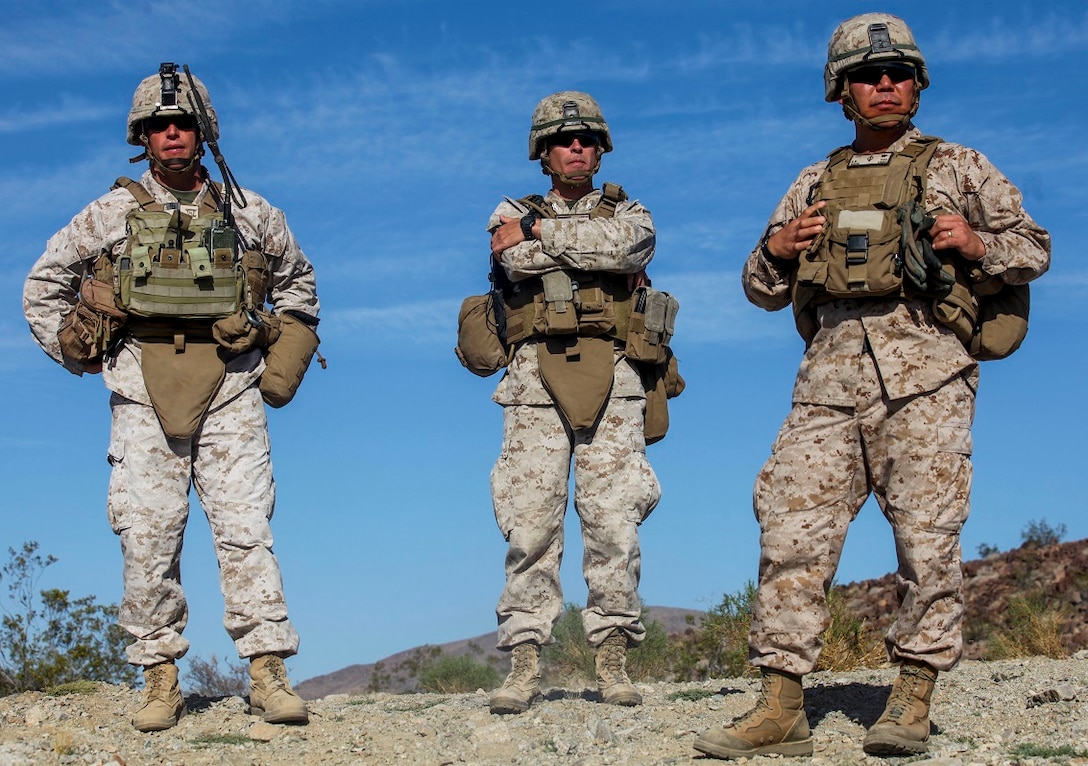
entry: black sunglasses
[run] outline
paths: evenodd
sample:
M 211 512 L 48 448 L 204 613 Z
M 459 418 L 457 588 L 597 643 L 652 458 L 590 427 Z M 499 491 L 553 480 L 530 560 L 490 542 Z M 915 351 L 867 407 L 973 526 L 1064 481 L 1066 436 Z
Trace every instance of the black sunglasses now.
M 576 138 L 582 147 L 597 147 L 600 143 L 600 138 L 597 133 L 589 132 L 570 132 L 568 133 L 561 133 L 549 138 L 547 143 L 549 148 L 557 146 L 568 148 L 572 145 Z
M 846 75 L 850 82 L 862 84 L 875 85 L 879 83 L 885 74 L 894 84 L 909 80 L 915 79 L 916 75 L 915 69 L 909 65 L 899 64 L 871 64 L 849 70 Z
M 177 115 L 163 115 L 151 117 L 144 120 L 144 126 L 145 132 L 160 132 L 165 130 L 172 124 L 179 130 L 187 131 L 190 130 L 195 131 L 197 128 L 196 118 L 190 115 L 181 114 Z

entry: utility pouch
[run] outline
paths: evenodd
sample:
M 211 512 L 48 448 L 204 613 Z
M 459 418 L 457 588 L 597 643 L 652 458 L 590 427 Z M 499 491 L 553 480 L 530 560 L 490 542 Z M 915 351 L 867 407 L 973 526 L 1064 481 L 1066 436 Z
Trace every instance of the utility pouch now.
M 253 312 L 241 309 L 233 314 L 217 321 L 211 327 L 212 336 L 221 346 L 235 354 L 240 354 L 255 348 L 267 348 L 276 343 L 280 336 L 282 322 L 281 318 L 263 309 Z
M 279 337 L 268 349 L 265 356 L 266 368 L 260 379 L 259 388 L 265 402 L 274 409 L 284 406 L 293 399 L 319 346 L 319 337 L 313 328 L 290 314 L 286 313 L 279 316 L 281 324 Z M 324 367 L 324 360 L 319 360 Z
M 78 300 L 72 311 L 65 317 L 58 331 L 58 340 L 63 356 L 84 364 L 100 359 L 113 343 L 118 332 L 126 322 L 127 314 L 116 305 L 112 284 L 88 277 L 81 285 Z
M 666 348 L 666 358 L 662 363 L 651 365 L 639 365 L 640 372 L 646 392 L 646 408 L 644 422 L 644 432 L 646 444 L 652 444 L 663 439 L 670 425 L 667 400 L 680 395 L 687 385 L 678 370 L 678 361 L 671 351 Z
M 632 360 L 656 364 L 666 361 L 669 353 L 668 347 L 675 330 L 675 320 L 679 307 L 677 299 L 668 293 L 656 290 L 651 287 L 644 286 L 636 289 L 626 337 L 625 355 Z
M 477 376 L 487 377 L 506 367 L 510 359 L 510 351 L 503 339 L 497 312 L 500 308 L 501 296 L 492 291 L 484 295 L 470 296 L 464 299 L 459 313 L 457 344 L 454 352 L 464 367 Z

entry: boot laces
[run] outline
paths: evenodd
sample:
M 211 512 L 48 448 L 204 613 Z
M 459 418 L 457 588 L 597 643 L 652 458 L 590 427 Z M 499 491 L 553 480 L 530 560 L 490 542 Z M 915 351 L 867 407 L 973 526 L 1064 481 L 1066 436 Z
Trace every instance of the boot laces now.
M 600 646 L 601 658 L 601 669 L 610 676 L 612 682 L 627 682 L 625 669 L 626 651 L 626 639 L 610 637 Z
M 287 678 L 285 666 L 280 658 L 276 657 L 269 660 L 265 667 L 269 677 L 270 685 L 281 688 L 287 687 Z
M 149 698 L 165 698 L 171 687 L 165 669 L 160 665 L 156 665 L 146 669 L 144 675 L 146 689 Z
M 902 670 L 897 683 L 893 684 L 893 689 L 886 706 L 886 716 L 889 721 L 899 721 L 903 719 L 918 698 L 915 692 L 922 681 L 927 680 L 925 675 L 919 670 L 911 666 L 906 666 Z
M 770 681 L 769 676 L 764 676 L 762 680 L 761 689 L 761 693 L 754 706 L 749 710 L 735 719 L 732 725 L 738 727 L 748 723 L 766 712 L 771 712 L 772 708 L 767 701 L 770 693 L 769 687 Z

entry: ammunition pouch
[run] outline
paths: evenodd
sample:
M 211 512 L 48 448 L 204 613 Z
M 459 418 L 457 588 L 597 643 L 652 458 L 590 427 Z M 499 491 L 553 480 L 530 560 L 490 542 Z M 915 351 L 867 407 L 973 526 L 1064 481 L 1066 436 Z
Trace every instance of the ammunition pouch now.
M 127 314 L 116 305 L 112 285 L 94 278 L 88 278 L 83 281 L 76 304 L 61 323 L 57 336 L 62 354 L 65 358 L 74 360 L 84 365 L 101 359 L 114 342 L 127 319 Z
M 274 408 L 282 407 L 293 399 L 318 348 L 320 340 L 313 327 L 289 313 L 278 315 L 280 322 L 280 334 L 264 354 L 266 367 L 260 379 L 259 388 L 265 403 Z M 325 361 L 319 358 L 323 367 Z
M 635 361 L 658 364 L 666 361 L 671 353 L 668 347 L 675 330 L 675 320 L 679 307 L 679 302 L 670 294 L 645 286 L 636 289 L 631 304 L 631 310 L 626 337 L 625 356 Z
M 504 302 L 506 317 L 506 341 L 511 346 L 530 337 L 570 336 L 589 337 L 606 336 L 621 340 L 625 338 L 629 319 L 631 294 L 626 286 L 627 276 L 601 272 L 592 272 L 557 270 L 543 275 L 537 280 L 527 280 L 510 291 Z

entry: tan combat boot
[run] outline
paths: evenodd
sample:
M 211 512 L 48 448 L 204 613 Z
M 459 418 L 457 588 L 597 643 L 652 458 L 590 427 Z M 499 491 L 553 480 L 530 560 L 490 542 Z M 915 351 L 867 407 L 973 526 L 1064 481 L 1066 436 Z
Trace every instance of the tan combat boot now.
M 901 664 L 900 672 L 894 682 L 884 712 L 878 720 L 868 731 L 862 747 L 866 753 L 875 755 L 896 756 L 925 753 L 930 731 L 929 711 L 931 698 L 938 672 L 924 663 L 906 661 Z
M 515 714 L 525 712 L 536 698 L 540 695 L 540 669 L 539 665 L 540 647 L 534 642 L 530 641 L 515 646 L 511 654 L 511 670 L 501 687 L 493 692 L 490 699 L 490 713 L 495 714 Z
M 186 711 L 182 694 L 178 682 L 178 670 L 173 660 L 150 666 L 144 667 L 143 672 L 145 687 L 145 703 L 133 716 L 132 725 L 141 732 L 161 731 L 175 726 Z
M 604 703 L 626 706 L 634 706 L 642 704 L 642 698 L 629 679 L 625 669 L 628 640 L 626 634 L 617 628 L 611 632 L 597 649 L 595 657 L 596 679 L 601 699 Z
M 250 696 L 251 713 L 263 716 L 263 720 L 269 723 L 286 724 L 308 724 L 308 714 L 305 702 L 292 690 L 283 660 L 278 655 L 264 654 L 252 658 L 250 668 L 251 689 Z
M 755 707 L 726 727 L 720 727 L 706 731 L 697 738 L 694 745 L 696 750 L 717 758 L 727 759 L 769 754 L 792 756 L 807 756 L 814 752 L 804 705 L 801 677 L 770 669 L 762 669 L 762 690 Z

